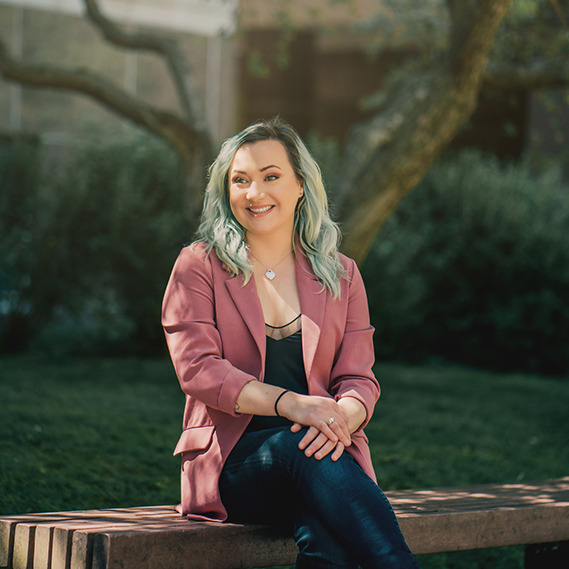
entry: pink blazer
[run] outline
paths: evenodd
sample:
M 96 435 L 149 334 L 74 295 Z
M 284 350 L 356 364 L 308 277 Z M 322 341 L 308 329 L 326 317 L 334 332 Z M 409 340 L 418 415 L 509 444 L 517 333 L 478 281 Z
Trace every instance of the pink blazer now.
M 213 251 L 206 258 L 203 244 L 195 244 L 182 250 L 175 264 L 165 293 L 162 320 L 172 360 L 186 399 L 182 434 L 173 454 L 182 454 L 181 495 L 180 511 L 191 519 L 224 521 L 227 515 L 220 498 L 218 480 L 226 458 L 248 425 L 251 416 L 234 413 L 235 400 L 246 383 L 255 379 L 263 381 L 266 343 L 264 318 L 253 277 L 244 287 L 242 277 L 232 277 Z M 352 437 L 353 443 L 347 450 L 371 478 L 375 480 L 367 439 L 362 429 L 370 418 L 379 395 L 379 386 L 371 369 L 374 362 L 374 355 L 367 300 L 362 279 L 354 261 L 341 255 L 348 279 L 341 278 L 341 300 L 332 301 L 315 276 L 304 254 L 300 250 L 296 257 L 296 275 L 301 307 L 302 345 L 309 394 L 339 398 L 347 396 L 356 397 L 367 409 L 366 422 Z

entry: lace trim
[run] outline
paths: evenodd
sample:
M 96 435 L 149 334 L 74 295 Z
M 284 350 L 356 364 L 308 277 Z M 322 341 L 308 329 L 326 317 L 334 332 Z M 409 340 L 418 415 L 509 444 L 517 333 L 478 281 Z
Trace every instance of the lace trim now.
M 266 335 L 271 338 L 275 340 L 280 340 L 290 336 L 300 331 L 301 327 L 301 314 L 300 314 L 288 323 L 282 326 L 273 326 L 265 324 Z

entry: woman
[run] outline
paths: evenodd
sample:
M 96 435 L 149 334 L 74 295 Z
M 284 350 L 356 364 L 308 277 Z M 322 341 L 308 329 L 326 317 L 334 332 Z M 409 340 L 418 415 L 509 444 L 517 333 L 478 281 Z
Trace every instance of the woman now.
M 363 282 L 354 262 L 336 251 L 340 232 L 328 215 L 326 195 L 318 166 L 293 128 L 278 119 L 253 125 L 226 141 L 211 168 L 197 242 L 181 251 L 168 284 L 163 305 L 163 324 L 175 369 L 186 398 L 184 430 L 174 453 L 182 455 L 182 502 L 178 509 L 190 519 L 266 523 L 292 529 L 299 548 L 297 567 L 355 568 L 396 567 L 400 569 L 418 566 L 403 539 L 390 506 L 377 485 L 363 428 L 371 417 L 380 389 L 371 369 L 374 358 L 367 303 Z

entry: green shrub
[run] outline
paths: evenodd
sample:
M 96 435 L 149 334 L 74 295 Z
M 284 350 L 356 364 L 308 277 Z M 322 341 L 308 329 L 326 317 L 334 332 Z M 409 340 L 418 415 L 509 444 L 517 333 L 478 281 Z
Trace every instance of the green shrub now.
M 65 180 L 69 193 L 81 196 L 76 218 L 82 223 L 74 225 L 72 239 L 83 242 L 82 253 L 90 259 L 84 271 L 90 282 L 85 294 L 92 319 L 98 315 L 104 329 L 105 320 L 123 330 L 128 341 L 128 351 L 138 353 L 155 353 L 164 347 L 163 333 L 160 324 L 160 306 L 165 286 L 176 255 L 183 244 L 191 239 L 185 212 L 185 192 L 177 156 L 160 141 L 145 135 L 139 135 L 103 145 L 97 144 L 85 147 L 78 155 L 71 174 Z M 109 328 L 111 344 L 118 339 Z
M 375 339 L 377 356 L 382 359 L 404 359 L 413 361 L 444 360 L 501 370 L 521 370 L 555 374 L 569 373 L 569 251 L 567 234 L 569 226 L 569 196 L 558 170 L 550 169 L 536 176 L 525 163 L 501 166 L 496 159 L 469 150 L 454 159 L 437 163 L 422 182 L 403 202 L 382 229 L 362 269 L 368 291 L 372 321 L 376 329 Z
M 53 264 L 45 263 L 47 251 L 41 248 L 41 237 L 45 228 L 45 198 L 39 180 L 40 145 L 38 139 L 32 136 L 3 134 L 0 138 L 0 346 L 3 351 L 19 351 L 33 330 L 43 325 L 51 316 L 52 307 L 50 301 L 51 291 L 47 288 L 38 289 L 36 283 L 40 281 L 43 272 L 51 270 Z
M 14 348 L 21 349 L 33 341 L 34 347 L 58 353 L 81 352 L 157 353 L 164 350 L 163 334 L 160 325 L 160 304 L 167 279 L 177 253 L 183 244 L 192 238 L 185 214 L 185 197 L 178 157 L 165 144 L 145 134 L 135 133 L 110 140 L 95 136 L 73 149 L 57 168 L 44 168 L 37 183 L 18 190 L 26 196 L 26 214 L 31 220 L 40 219 L 41 223 L 30 222 L 27 241 L 20 237 L 19 247 L 30 259 L 25 270 L 12 262 L 5 274 L 4 295 L 25 300 L 26 318 L 31 314 L 41 314 L 41 325 L 27 326 L 27 337 Z M 11 251 L 3 249 L 0 260 L 3 266 Z M 33 295 L 20 283 L 28 283 Z M 0 239 L 4 240 L 5 229 L 2 225 Z M 8 214 L 3 203 L 1 217 Z M 5 325 L 6 337 L 13 336 Z

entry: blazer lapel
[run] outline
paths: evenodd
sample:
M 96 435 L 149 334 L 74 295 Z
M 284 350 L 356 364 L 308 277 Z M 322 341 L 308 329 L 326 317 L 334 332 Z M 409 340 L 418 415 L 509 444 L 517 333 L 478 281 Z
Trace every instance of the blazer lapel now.
M 324 316 L 327 297 L 326 291 L 322 290 L 323 286 L 317 279 L 312 271 L 310 265 L 301 248 L 297 248 L 296 277 L 301 309 L 302 342 L 305 368 L 307 379 L 310 387 L 310 382 L 311 372 L 315 354 L 319 340 Z
M 318 281 L 312 270 L 308 261 L 300 247 L 298 247 L 296 257 L 296 277 L 301 309 L 302 342 L 305 371 L 309 386 L 312 367 L 320 336 L 327 298 L 327 292 L 323 288 L 322 283 Z M 225 282 L 227 289 L 241 316 L 248 328 L 256 344 L 260 354 L 263 368 L 265 364 L 266 346 L 266 334 L 262 309 L 253 277 L 244 287 L 242 277 L 230 277 Z
M 238 311 L 248 328 L 257 346 L 261 357 L 262 367 L 264 368 L 266 345 L 264 318 L 253 276 L 244 287 L 242 277 L 231 277 L 226 280 L 226 286 L 236 306 Z

